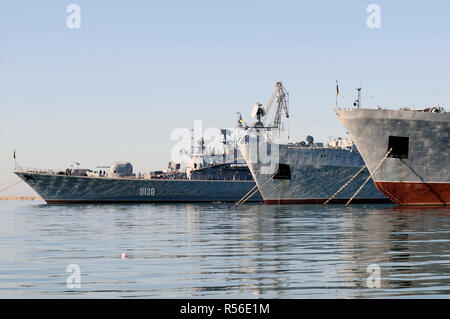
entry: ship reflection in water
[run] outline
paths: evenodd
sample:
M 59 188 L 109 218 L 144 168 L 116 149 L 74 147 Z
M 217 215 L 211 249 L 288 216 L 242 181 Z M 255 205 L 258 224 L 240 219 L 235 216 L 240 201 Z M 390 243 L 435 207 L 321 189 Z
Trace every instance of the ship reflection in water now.
M 345 209 L 341 204 L 324 208 L 316 206 L 272 206 L 253 204 L 238 207 L 233 204 L 77 205 L 48 206 L 27 202 L 7 202 L 0 210 L 0 268 L 2 282 L 0 297 L 59 297 L 63 296 L 100 297 L 161 297 L 176 298 L 199 297 L 248 298 L 349 298 L 398 297 L 448 297 L 450 293 L 450 211 L 446 208 L 397 208 L 390 205 L 355 205 Z M 70 264 L 78 264 L 81 270 L 81 289 L 66 288 L 66 267 Z M 369 288 L 367 267 L 374 264 L 380 266 L 380 288 Z M 129 256 L 124 260 L 120 258 L 123 251 Z

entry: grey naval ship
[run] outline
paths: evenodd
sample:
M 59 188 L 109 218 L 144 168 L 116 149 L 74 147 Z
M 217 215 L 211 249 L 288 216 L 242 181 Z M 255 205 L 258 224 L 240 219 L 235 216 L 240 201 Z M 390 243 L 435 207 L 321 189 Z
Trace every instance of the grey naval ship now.
M 72 167 L 61 171 L 15 168 L 14 173 L 22 179 L 31 187 L 49 204 L 92 203 L 137 203 L 172 202 L 237 202 L 254 187 L 255 183 L 247 166 L 243 160 L 235 143 L 233 159 L 228 161 L 224 153 L 223 158 L 219 155 L 205 152 L 203 138 L 197 143 L 201 145 L 201 152 L 191 151 L 190 160 L 185 169 L 181 169 L 181 163 L 170 162 L 168 168 L 163 171 L 154 171 L 147 173 L 134 173 L 132 164 L 128 162 L 117 162 L 109 166 L 99 166 L 100 170 L 85 169 Z M 262 196 L 258 192 L 250 201 L 257 202 L 262 201 Z M 226 141 L 227 130 L 220 130 L 224 136 L 224 146 L 231 144 Z M 208 156 L 214 158 L 215 161 L 207 160 Z
M 356 203 L 392 203 L 389 199 L 376 188 L 369 172 L 363 169 L 365 164 L 353 141 L 347 138 L 339 138 L 331 139 L 327 144 L 315 142 L 313 136 L 307 136 L 306 141 L 283 144 L 278 142 L 281 126 L 282 114 L 289 118 L 288 107 L 288 95 L 282 84 L 278 81 L 276 88 L 265 108 L 259 102 L 253 107 L 252 116 L 257 120 L 255 124 L 246 126 L 247 134 L 240 141 L 239 146 L 266 205 L 267 204 L 324 204 L 328 199 L 330 203 L 345 203 L 351 199 Z M 277 103 L 275 109 L 271 106 L 276 99 Z
M 398 205 L 450 205 L 450 114 L 441 107 L 429 107 L 418 110 L 404 108 L 396 110 L 360 108 L 358 102 L 354 108 L 348 109 L 335 108 L 335 112 L 354 140 L 364 160 L 372 174 L 377 188 Z

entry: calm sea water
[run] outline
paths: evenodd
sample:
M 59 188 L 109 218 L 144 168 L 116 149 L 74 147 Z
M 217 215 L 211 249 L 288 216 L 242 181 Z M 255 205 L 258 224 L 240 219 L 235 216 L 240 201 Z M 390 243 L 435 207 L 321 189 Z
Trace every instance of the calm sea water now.
M 388 205 L 353 206 L 349 208 L 341 206 L 289 206 L 281 207 L 250 204 L 239 207 L 229 204 L 87 205 L 47 206 L 43 202 L 23 201 L 2 201 L 0 205 L 0 298 L 137 298 L 299 298 L 450 297 L 450 209 L 401 209 Z M 76 273 L 66 272 L 72 263 L 80 269 L 80 288 L 71 288 L 66 284 L 76 283 Z M 129 256 L 125 259 L 121 258 L 123 251 Z

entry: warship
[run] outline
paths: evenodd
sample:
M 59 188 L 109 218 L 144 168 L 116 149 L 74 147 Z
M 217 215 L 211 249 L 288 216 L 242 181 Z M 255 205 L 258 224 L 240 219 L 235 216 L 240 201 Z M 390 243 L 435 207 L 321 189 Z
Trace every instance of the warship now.
M 99 166 L 95 169 L 82 169 L 79 165 L 62 170 L 22 169 L 17 163 L 14 172 L 34 190 L 49 204 L 94 203 L 139 203 L 172 202 L 236 202 L 256 185 L 247 166 L 241 156 L 236 146 L 233 150 L 233 159 L 229 160 L 226 151 L 231 145 L 226 139 L 228 130 L 220 130 L 224 137 L 224 151 L 223 156 L 218 156 L 213 152 L 205 152 L 203 137 L 199 142 L 201 151 L 196 151 L 193 145 L 190 156 L 190 160 L 185 169 L 181 169 L 181 163 L 169 162 L 168 169 L 143 173 L 134 173 L 131 162 L 117 162 L 107 166 Z M 261 195 L 257 193 L 250 201 L 257 202 L 262 201 Z
M 246 127 L 247 133 L 239 142 L 239 147 L 256 183 L 265 203 L 270 205 L 297 204 L 347 203 L 351 198 L 354 203 L 391 203 L 391 201 L 376 188 L 367 170 L 363 170 L 365 164 L 357 148 L 351 139 L 345 138 L 332 138 L 327 144 L 315 142 L 313 137 L 309 135 L 306 140 L 295 143 L 278 143 L 279 136 L 282 129 L 281 120 L 284 112 L 285 117 L 289 118 L 288 95 L 281 82 L 277 82 L 276 88 L 265 108 L 259 102 L 254 105 L 251 115 L 256 118 L 257 122 Z M 277 101 L 275 109 L 272 107 L 273 101 Z
M 402 108 L 397 110 L 360 108 L 358 103 L 349 109 L 334 108 L 336 114 L 354 141 L 374 179 L 377 188 L 398 205 L 450 205 L 450 114 L 441 107 L 431 107 L 415 110 L 408 108 Z

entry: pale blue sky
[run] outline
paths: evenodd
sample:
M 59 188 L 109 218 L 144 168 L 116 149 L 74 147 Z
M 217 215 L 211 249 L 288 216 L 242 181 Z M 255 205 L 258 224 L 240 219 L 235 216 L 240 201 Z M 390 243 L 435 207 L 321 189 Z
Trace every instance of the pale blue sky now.
M 171 131 L 178 127 L 192 127 L 194 119 L 203 119 L 205 127 L 229 127 L 235 124 L 237 110 L 242 111 L 246 120 L 253 104 L 258 101 L 266 103 L 276 81 L 282 80 L 290 94 L 290 131 L 294 140 L 303 139 L 308 133 L 325 142 L 331 136 L 346 135 L 332 110 L 335 103 L 335 80 L 340 81 L 341 105 L 350 105 L 354 99 L 355 89 L 361 80 L 363 87 L 363 106 L 372 107 L 379 105 L 387 107 L 441 105 L 450 106 L 450 38 L 450 1 L 208 1 L 103 1 L 99 0 L 41 1 L 4 1 L 0 8 L 0 184 L 14 178 L 12 152 L 15 147 L 20 165 L 44 168 L 64 168 L 77 161 L 87 168 L 122 160 L 131 161 L 138 171 L 166 168 L 174 142 L 170 140 Z M 373 2 L 381 7 L 381 29 L 370 29 L 366 26 L 367 6 Z M 66 28 L 67 5 L 75 3 L 81 6 L 81 29 Z M 26 185 L 22 184 L 0 195 L 33 194 Z

